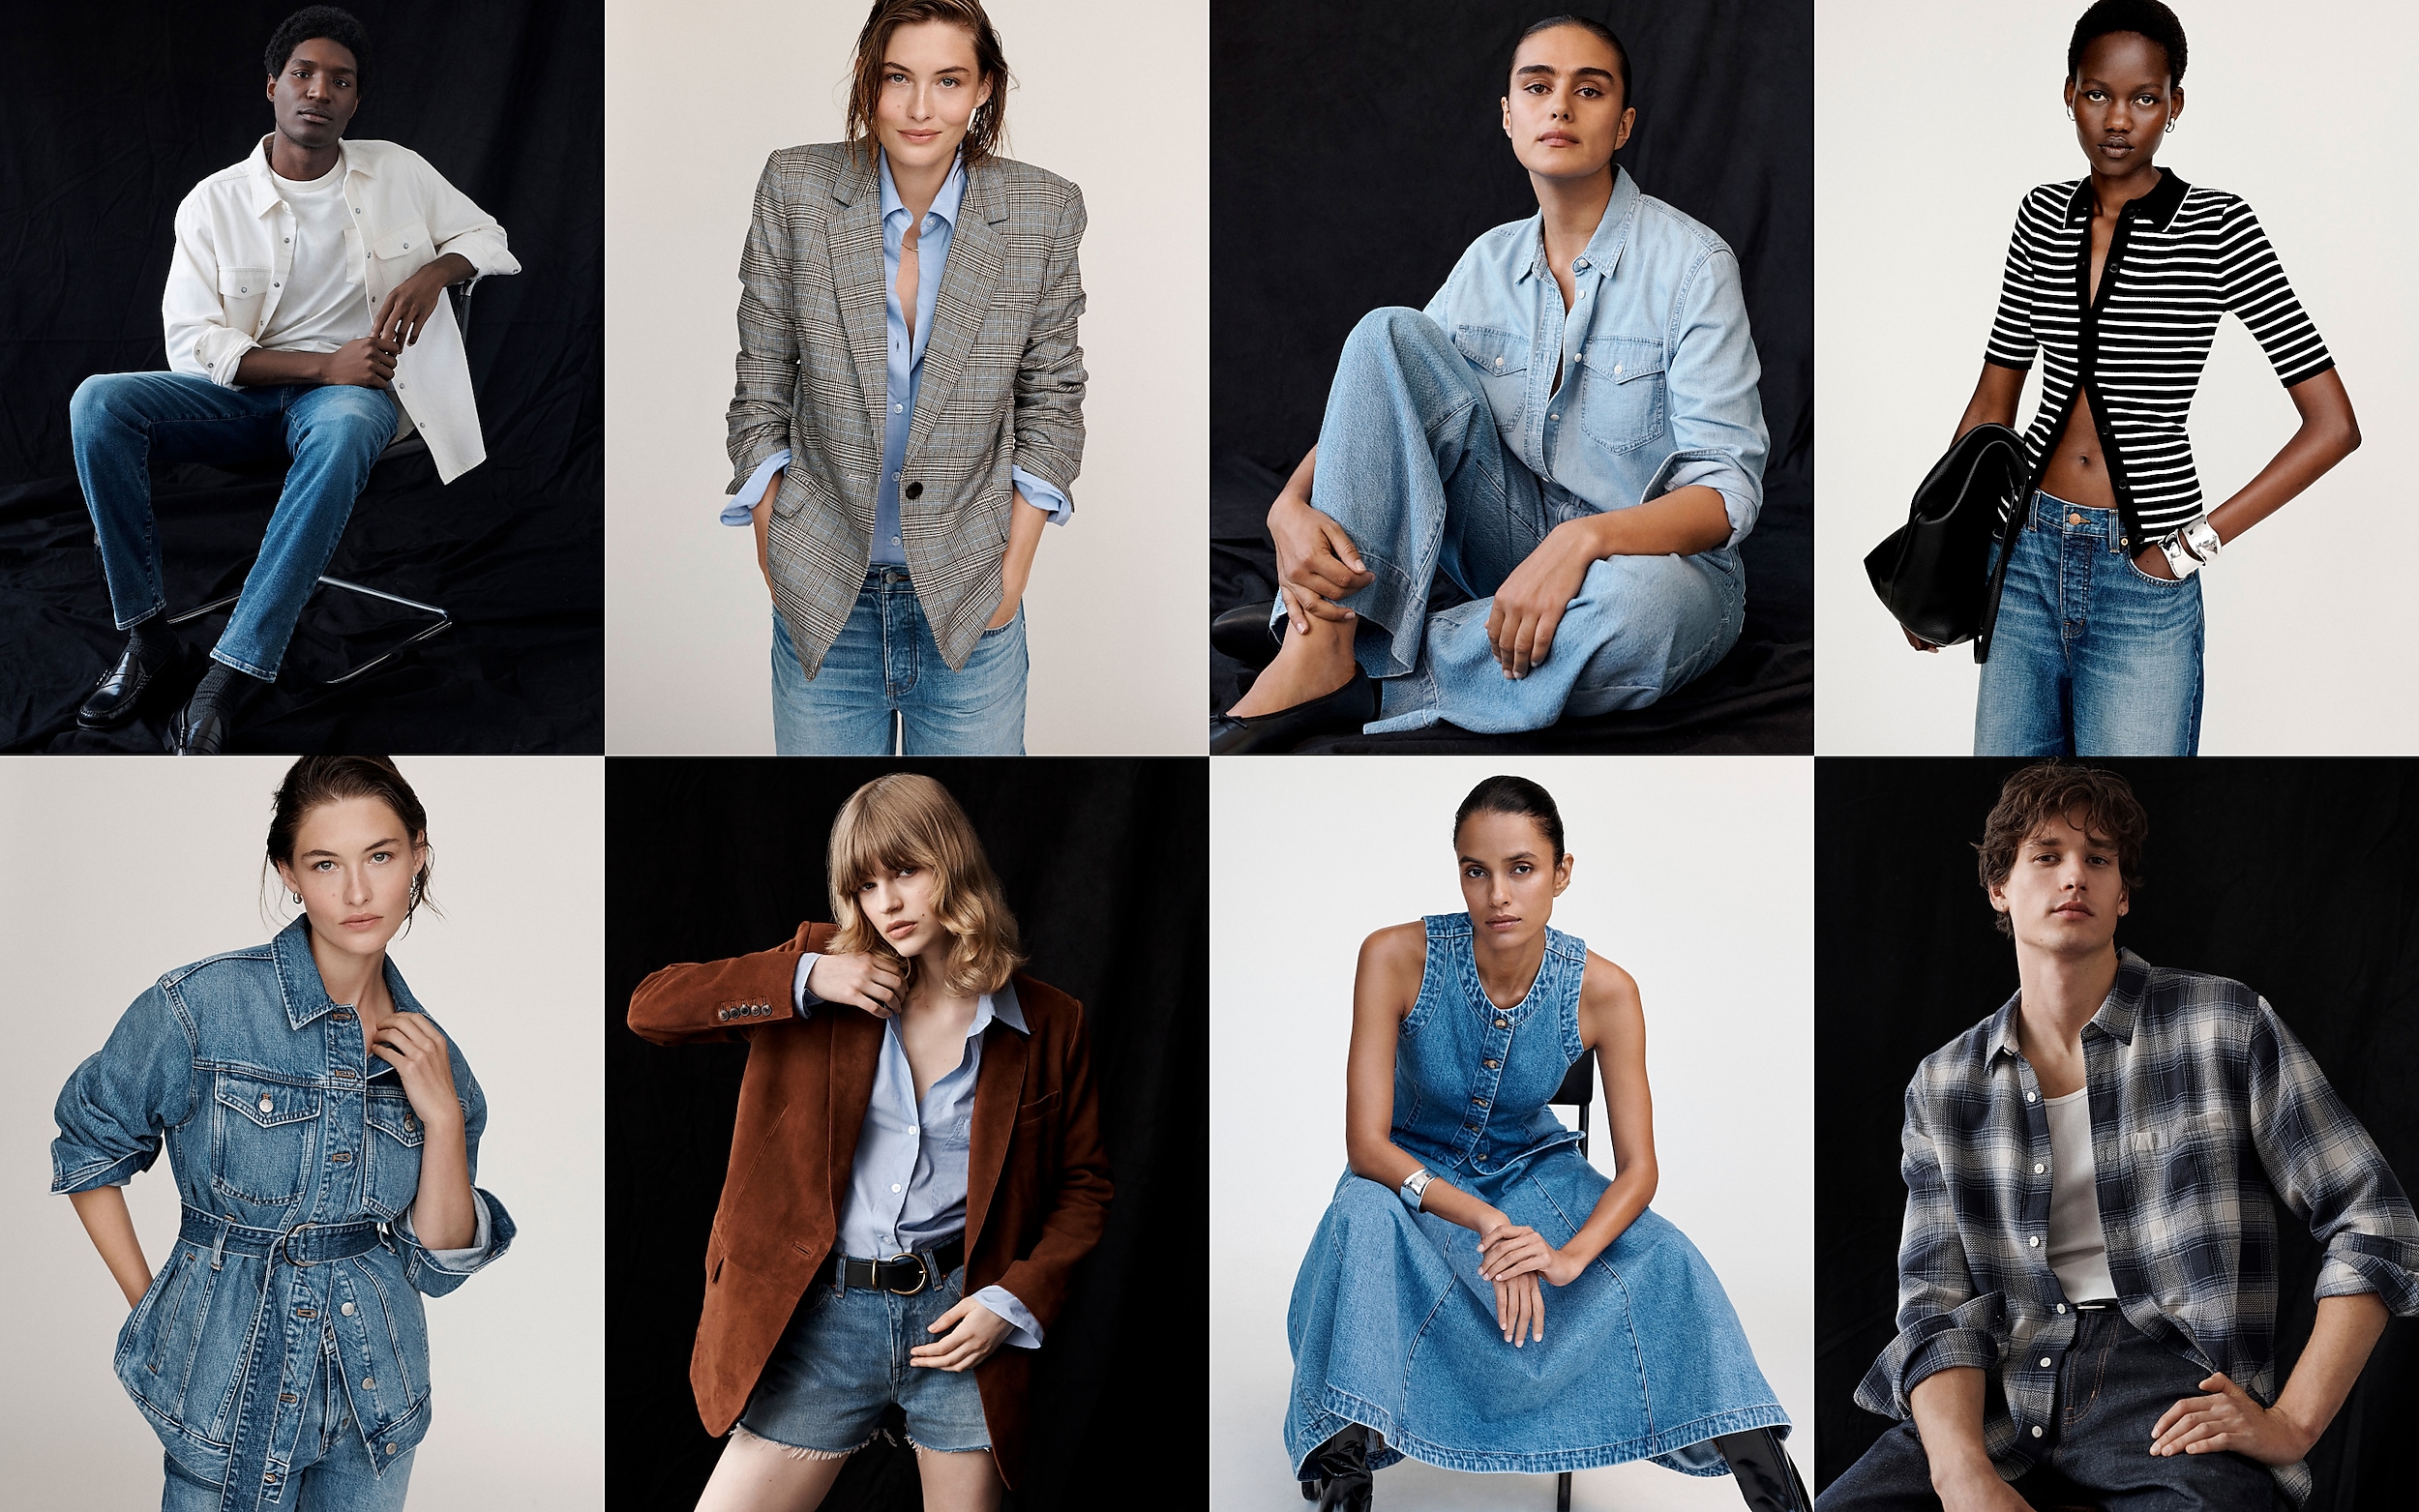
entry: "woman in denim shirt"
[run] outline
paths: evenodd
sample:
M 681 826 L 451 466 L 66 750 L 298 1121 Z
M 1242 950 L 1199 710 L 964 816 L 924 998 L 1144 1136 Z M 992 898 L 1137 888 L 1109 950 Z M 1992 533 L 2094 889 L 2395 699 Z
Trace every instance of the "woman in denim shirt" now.
M 1213 754 L 1286 750 L 1320 732 L 1414 730 L 1443 721 L 1478 733 L 1545 728 L 1563 716 L 1644 707 L 1712 668 L 1738 637 L 1745 612 L 1739 547 L 1758 514 L 1768 439 L 1736 256 L 1715 232 L 1641 191 L 1611 160 L 1632 127 L 1627 51 L 1600 23 L 1564 15 L 1531 28 L 1514 52 L 1502 125 L 1538 195 L 1539 215 L 1480 236 L 1425 310 L 1381 309 L 1362 318 L 1343 349 L 1319 439 L 1269 510 L 1281 598 L 1255 612 L 1269 634 L 1220 623 L 1220 645 L 1239 629 L 1239 658 L 1269 664 L 1245 697 L 1210 726 Z M 1442 572 L 1473 602 L 1430 613 L 1431 581 Z
M 134 1309 L 119 1336 L 114 1369 L 166 1448 L 163 1512 L 294 1507 L 300 1512 L 381 1512 L 400 1507 L 431 1409 L 426 1323 L 418 1294 L 444 1295 L 509 1247 L 515 1228 L 499 1201 L 471 1185 L 487 1106 L 466 1062 L 411 995 L 385 946 L 429 896 L 426 813 L 400 773 L 383 757 L 321 756 L 298 760 L 279 790 L 266 852 L 303 914 L 268 943 L 172 970 L 130 1006 L 104 1047 L 72 1074 L 57 1102 L 53 1192 L 66 1193 Z M 164 1142 L 183 1202 L 183 1221 L 165 1265 L 153 1277 L 119 1187 L 156 1160 Z

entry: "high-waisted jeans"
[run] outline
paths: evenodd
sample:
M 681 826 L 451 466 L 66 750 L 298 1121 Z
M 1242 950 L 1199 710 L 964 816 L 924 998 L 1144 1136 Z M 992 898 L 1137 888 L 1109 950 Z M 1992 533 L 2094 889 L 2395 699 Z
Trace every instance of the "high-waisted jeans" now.
M 370 470 L 399 428 L 400 410 L 388 391 L 345 385 L 226 388 L 191 374 L 158 371 L 98 375 L 84 380 L 71 400 L 73 446 L 79 482 L 94 523 L 117 628 L 130 629 L 166 608 L 147 462 L 152 460 L 230 463 L 291 456 L 284 488 L 229 621 L 211 654 L 215 660 L 262 679 L 274 680 L 300 612 L 332 555 Z
M 1546 728 L 1559 718 L 1647 706 L 1712 667 L 1737 639 L 1744 618 L 1744 572 L 1734 548 L 1683 556 L 1616 556 L 1594 562 L 1556 630 L 1549 655 L 1518 681 L 1504 676 L 1485 633 L 1494 592 L 1558 524 L 1598 511 L 1540 479 L 1505 447 L 1478 377 L 1441 328 L 1417 310 L 1387 307 L 1362 317 L 1342 350 L 1320 434 L 1313 503 L 1344 527 L 1376 581 L 1340 601 L 1362 618 L 1355 651 L 1364 671 L 1383 680 L 1381 716 L 1366 731 L 1414 730 L 1445 720 L 1475 733 Z M 1430 614 L 1431 582 L 1441 571 L 1472 601 Z
M 1022 755 L 1029 659 L 1022 605 L 1007 625 L 983 632 L 963 667 L 952 670 L 941 654 L 905 568 L 872 568 L 849 617 L 814 678 L 807 678 L 786 626 L 776 612 L 771 662 L 776 751 L 782 755 L 888 756 L 894 752 L 894 730 L 900 754 L 956 756 Z
M 2205 631 L 2198 577 L 2173 581 L 2151 578 L 2134 564 L 2117 511 L 2077 506 L 2038 491 L 2031 502 L 2028 527 L 2016 532 L 1987 661 L 1982 667 L 1975 726 L 1975 756 L 2072 756 L 2196 755 L 2199 735 Z
M 416 1449 L 405 1449 L 375 1464 L 335 1374 L 342 1365 L 332 1344 L 324 1346 L 306 1399 L 285 1475 L 292 1512 L 399 1512 L 403 1507 Z M 166 1471 L 161 1512 L 219 1512 L 225 1498 L 222 1488 L 195 1477 L 171 1456 L 163 1455 Z

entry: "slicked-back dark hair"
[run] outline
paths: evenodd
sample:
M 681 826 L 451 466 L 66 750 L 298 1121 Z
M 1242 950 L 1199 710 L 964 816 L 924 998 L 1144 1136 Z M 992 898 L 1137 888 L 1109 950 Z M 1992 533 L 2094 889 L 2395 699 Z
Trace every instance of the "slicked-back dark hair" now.
M 968 169 L 1006 151 L 1004 109 L 1011 80 L 998 34 L 979 0 L 875 0 L 857 43 L 844 136 L 852 156 L 861 140 L 871 161 L 877 151 L 874 122 L 882 87 L 883 55 L 893 33 L 901 26 L 940 20 L 971 34 L 978 77 L 993 84 L 991 98 L 971 115 L 959 152 Z
M 2026 839 L 2046 824 L 2079 815 L 2085 835 L 2107 842 L 2116 849 L 2120 880 L 2129 893 L 2139 890 L 2148 827 L 2148 816 L 2125 778 L 2114 772 L 2055 759 L 2021 768 L 2009 777 L 1986 820 L 1984 839 L 1976 845 L 1980 879 L 1986 890 L 2004 884 Z M 2009 915 L 1994 912 L 1994 923 L 2000 934 L 2013 935 Z
M 1551 844 L 1554 859 L 1558 864 L 1564 855 L 1564 826 L 1554 800 L 1540 785 L 1520 776 L 1499 775 L 1486 778 L 1471 790 L 1455 813 L 1453 832 L 1457 845 L 1460 827 L 1475 813 L 1495 813 L 1532 817 Z
M 2077 78 L 2083 53 L 2090 43 L 2103 36 L 2128 32 L 2143 36 L 2164 49 L 2167 59 L 2170 85 L 2180 85 L 2187 64 L 2187 43 L 2179 17 L 2161 0 L 2096 0 L 2077 21 L 2068 52 L 2068 78 Z
M 355 798 L 374 798 L 386 804 L 405 827 L 405 845 L 424 843 L 428 826 L 425 807 L 390 757 L 373 756 L 307 756 L 293 762 L 277 791 L 266 845 L 264 871 L 273 863 L 292 867 L 300 823 L 313 809 L 327 803 Z M 419 905 L 429 905 L 436 912 L 430 884 L 433 864 L 433 846 L 417 874 L 418 887 L 406 909 L 405 928 Z
M 335 6 L 310 6 L 289 15 L 274 32 L 264 52 L 265 76 L 274 78 L 283 73 L 295 48 L 305 42 L 318 37 L 337 43 L 352 53 L 356 85 L 365 82 L 370 69 L 366 29 L 353 15 Z
M 1524 30 L 1515 44 L 1513 55 L 1516 60 L 1519 44 L 1542 31 L 1565 25 L 1578 26 L 1607 43 L 1616 54 L 1619 76 L 1623 92 L 1622 107 L 1627 108 L 1633 104 L 1630 62 L 1626 46 L 1616 33 L 1605 23 L 1589 17 L 1573 15 L 1560 15 L 1537 21 Z

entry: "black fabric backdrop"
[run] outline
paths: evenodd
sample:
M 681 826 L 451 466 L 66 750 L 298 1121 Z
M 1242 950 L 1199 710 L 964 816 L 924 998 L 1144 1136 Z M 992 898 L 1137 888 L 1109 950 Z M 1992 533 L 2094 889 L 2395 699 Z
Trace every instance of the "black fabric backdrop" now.
M 1499 127 L 1512 46 L 1525 25 L 1558 10 L 1553 0 L 1345 0 L 1312 7 L 1279 0 L 1218 0 L 1212 26 L 1211 613 L 1274 596 L 1273 556 L 1264 519 L 1277 489 L 1316 440 L 1338 352 L 1353 324 L 1374 307 L 1426 304 L 1469 244 L 1488 228 L 1535 214 L 1536 197 Z M 1477 737 L 1448 726 L 1387 737 L 1329 737 L 1303 748 L 1324 751 L 1812 751 L 1812 16 L 1805 0 L 1716 0 L 1690 7 L 1596 3 L 1567 9 L 1608 21 L 1628 45 L 1638 123 L 1618 160 L 1645 191 L 1711 226 L 1737 252 L 1762 371 L 1761 396 L 1772 443 L 1761 519 L 1746 543 L 1748 618 L 1738 648 L 1706 677 L 1648 711 L 1577 721 L 1518 737 Z M 1239 697 L 1244 669 L 1211 652 L 1212 708 Z
M 1905 1195 L 1898 1169 L 1902 1094 L 1921 1058 L 1994 1012 L 2017 987 L 2013 946 L 1995 932 L 1971 849 L 2014 760 L 1822 759 L 1817 762 L 1817 1392 L 1818 1487 L 1843 1472 L 1890 1424 L 1851 1403 L 1855 1385 L 1895 1333 L 1896 1260 Z M 2263 993 L 2374 1137 L 2407 1192 L 2419 1174 L 2419 766 L 2409 762 L 2227 759 L 2098 762 L 2125 774 L 2151 817 L 2146 860 L 2116 939 L 2152 963 L 2231 977 Z M 2405 1426 L 2419 1417 L 2419 1321 L 2391 1321 L 2351 1400 L 2310 1458 L 2319 1476 L 2313 1511 L 2410 1505 Z M 2312 1327 L 2318 1247 L 2280 1201 L 2282 1269 L 2278 1338 L 2281 1384 Z
M 829 919 L 823 857 L 830 822 L 850 791 L 883 771 L 920 770 L 943 782 L 971 816 L 1020 923 L 1032 974 L 1084 1002 L 1115 1189 L 1106 1233 L 1083 1268 L 1038 1361 L 1020 1511 L 1154 1503 L 1158 1485 L 1179 1505 L 1198 1484 L 1197 1427 L 1206 1419 L 1207 769 L 1201 759 L 826 760 L 614 758 L 608 763 L 608 1478 L 615 1512 L 688 1512 L 720 1452 L 700 1424 L 687 1374 L 702 1294 L 702 1260 L 724 1176 L 746 1051 L 742 1046 L 652 1047 L 626 1028 L 628 994 L 648 972 L 672 962 L 712 960 L 767 948 L 791 936 L 800 919 Z M 877 1440 L 845 1469 L 825 1512 L 918 1505 L 912 1453 Z
M 331 690 L 318 681 L 391 645 L 426 621 L 324 591 L 309 603 L 279 685 L 254 703 L 236 737 L 244 750 L 602 751 L 602 11 L 592 0 L 351 0 L 373 51 L 349 136 L 408 145 L 500 221 L 525 272 L 478 284 L 468 344 L 489 460 L 442 489 L 425 454 L 382 462 L 359 500 L 330 574 L 450 608 L 457 627 L 353 684 Z M 151 750 L 224 621 L 223 613 L 181 627 L 190 658 L 132 727 L 102 736 L 75 729 L 74 709 L 120 648 L 72 460 L 68 399 L 94 372 L 166 369 L 160 314 L 177 204 L 197 181 L 242 158 L 274 124 L 264 93 L 263 46 L 292 3 L 133 4 L 15 7 L 0 58 L 0 750 Z M 199 466 L 160 467 L 154 485 L 171 613 L 234 590 L 257 547 L 283 472 L 241 477 Z

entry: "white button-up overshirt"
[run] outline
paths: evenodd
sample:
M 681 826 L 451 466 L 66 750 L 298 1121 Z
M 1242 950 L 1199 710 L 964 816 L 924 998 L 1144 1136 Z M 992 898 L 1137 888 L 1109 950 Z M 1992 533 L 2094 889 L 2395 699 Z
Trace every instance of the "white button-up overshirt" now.
M 276 190 L 264 139 L 247 159 L 205 179 L 187 195 L 175 214 L 175 251 L 162 305 L 169 368 L 231 387 L 244 353 L 257 347 L 291 273 L 296 218 Z M 339 145 L 343 195 L 351 218 L 344 252 L 362 267 L 369 314 L 403 281 L 444 253 L 460 253 L 481 277 L 520 272 L 502 227 L 416 153 L 387 141 L 344 141 Z M 403 433 L 420 430 L 442 481 L 449 483 L 486 458 L 461 334 L 448 300 L 441 299 L 415 341 L 398 356 L 392 391 L 403 413 Z

